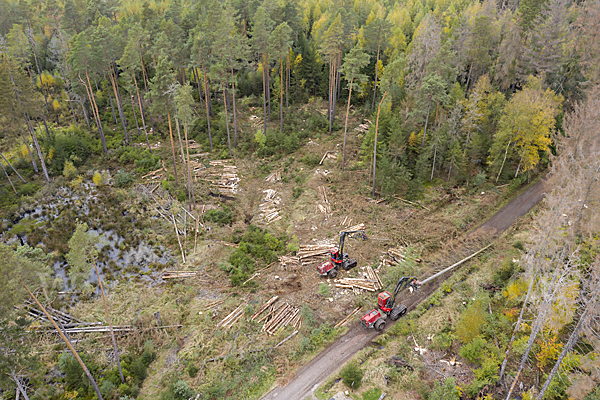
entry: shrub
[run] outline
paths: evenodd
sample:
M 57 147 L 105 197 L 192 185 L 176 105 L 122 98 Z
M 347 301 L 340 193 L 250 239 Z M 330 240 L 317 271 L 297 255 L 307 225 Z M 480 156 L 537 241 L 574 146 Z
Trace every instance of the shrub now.
M 345 385 L 350 388 L 355 389 L 359 388 L 361 386 L 364 373 L 364 371 L 360 368 L 356 362 L 352 361 L 342 369 L 341 374 L 342 380 Z
M 481 327 L 484 323 L 486 318 L 485 307 L 486 305 L 483 299 L 479 299 L 470 304 L 466 311 L 463 312 L 459 321 L 456 327 L 456 337 L 463 343 L 468 343 L 474 339 L 481 332 Z
M 293 189 L 292 195 L 294 199 L 298 199 L 302 194 L 304 192 L 304 188 L 303 188 L 299 186 L 295 186 Z
M 177 381 L 172 385 L 172 389 L 174 396 L 175 400 L 187 400 L 194 397 L 195 393 L 189 386 L 186 382 L 181 379 Z
M 69 161 L 65 161 L 64 166 L 63 172 L 63 176 L 67 178 L 67 179 L 71 179 L 77 176 L 78 172 L 77 168 L 74 166 L 73 162 Z
M 322 157 L 318 154 L 307 154 L 301 158 L 300 161 L 301 162 L 312 168 L 316 167 L 319 163 Z
M 433 389 L 429 397 L 429 400 L 461 400 L 460 392 L 456 385 L 454 378 L 448 378 L 442 383 L 435 381 Z
M 503 287 L 510 279 L 518 268 L 518 265 L 510 260 L 506 260 L 496 271 L 493 276 L 493 282 L 498 286 Z
M 382 393 L 380 389 L 376 388 L 372 388 L 367 391 L 364 392 L 362 396 L 363 400 L 379 400 Z
M 123 170 L 119 170 L 116 175 L 115 178 L 115 184 L 120 187 L 124 187 L 129 185 L 135 181 L 134 175 L 128 172 Z
M 229 225 L 233 222 L 233 218 L 231 208 L 227 206 L 223 206 L 223 210 L 208 210 L 203 216 L 203 220 L 211 222 L 216 223 L 220 225 Z
M 329 297 L 330 293 L 330 288 L 326 283 L 322 282 L 319 284 L 318 293 L 321 295 L 325 297 Z
M 525 251 L 525 248 L 523 242 L 519 240 L 520 241 L 516 241 L 513 245 L 514 248 L 523 251 Z
M 190 364 L 187 369 L 188 375 L 192 378 L 196 375 L 200 368 L 193 364 Z
M 459 352 L 460 356 L 472 363 L 479 363 L 484 357 L 489 357 L 490 353 L 488 349 L 488 342 L 480 336 L 476 336 L 473 340 L 462 347 Z

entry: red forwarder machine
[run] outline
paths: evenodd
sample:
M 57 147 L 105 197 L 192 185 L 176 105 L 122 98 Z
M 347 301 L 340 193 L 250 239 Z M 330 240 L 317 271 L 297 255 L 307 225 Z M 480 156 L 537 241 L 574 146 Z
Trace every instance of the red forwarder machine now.
M 378 294 L 378 308 L 370 311 L 361 318 L 362 325 L 367 328 L 374 328 L 379 331 L 382 331 L 385 327 L 388 316 L 394 322 L 407 312 L 407 307 L 401 304 L 397 305 L 395 299 L 398 293 L 403 287 L 408 286 L 411 292 L 418 289 L 422 283 L 418 281 L 416 277 L 402 277 L 398 281 L 393 293 L 391 295 L 387 290 Z
M 339 246 L 330 249 L 330 260 L 324 262 L 317 267 L 317 272 L 323 276 L 327 275 L 329 278 L 333 279 L 337 276 L 340 265 L 346 271 L 351 269 L 357 266 L 357 261 L 349 258 L 348 254 L 343 253 L 344 242 L 346 236 L 353 237 L 360 237 L 364 242 L 367 238 L 363 230 L 357 230 L 355 231 L 344 231 L 340 233 L 340 237 Z

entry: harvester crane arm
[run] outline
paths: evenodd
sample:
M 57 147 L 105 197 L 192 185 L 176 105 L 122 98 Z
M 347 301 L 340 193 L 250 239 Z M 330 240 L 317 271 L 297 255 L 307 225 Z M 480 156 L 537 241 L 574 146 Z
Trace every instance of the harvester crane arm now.
M 355 231 L 344 231 L 340 233 L 340 239 L 338 249 L 338 253 L 342 258 L 343 256 L 343 250 L 345 239 L 345 237 L 354 234 L 358 233 L 359 235 L 358 236 L 364 240 L 362 241 L 366 240 L 366 236 L 364 232 L 364 230 L 357 230 Z
M 398 293 L 405 285 L 405 284 L 411 288 L 411 291 L 420 288 L 420 283 L 415 276 L 409 277 L 401 277 L 398 281 L 394 290 L 392 294 L 388 299 L 386 303 L 392 308 L 395 303 L 395 299 Z

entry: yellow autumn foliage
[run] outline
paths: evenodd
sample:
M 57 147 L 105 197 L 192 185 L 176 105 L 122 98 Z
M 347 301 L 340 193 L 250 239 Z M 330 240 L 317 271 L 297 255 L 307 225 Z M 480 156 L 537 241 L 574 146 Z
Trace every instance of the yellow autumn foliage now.
M 503 296 L 510 302 L 515 302 L 519 300 L 523 296 L 524 296 L 527 291 L 529 286 L 527 282 L 523 280 L 518 280 L 508 284 L 502 293 Z

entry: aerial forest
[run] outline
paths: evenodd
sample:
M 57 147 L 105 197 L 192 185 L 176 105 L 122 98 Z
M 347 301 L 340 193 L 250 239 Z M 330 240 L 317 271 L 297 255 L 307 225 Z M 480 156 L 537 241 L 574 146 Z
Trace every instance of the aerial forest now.
M 259 399 L 275 385 L 283 386 L 320 351 L 361 326 L 358 313 L 348 324 L 335 325 L 356 308 L 364 312 L 376 305 L 376 293 L 343 285 L 366 274 L 387 291 L 402 276 L 426 277 L 486 246 L 492 247 L 425 291 L 401 322 L 389 327 L 313 393 L 316 398 L 331 398 L 338 389 L 354 399 L 417 398 L 428 400 L 491 399 L 594 399 L 600 397 L 600 243 L 600 0 L 0 0 L 0 399 Z M 366 242 L 348 238 L 346 247 L 360 267 L 340 272 L 349 282 L 321 277 L 314 271 L 319 251 L 337 244 L 341 231 L 352 228 L 366 232 Z M 486 230 L 473 231 L 519 195 L 524 212 L 505 226 L 490 219 Z M 529 189 L 538 191 L 543 201 L 527 199 Z

